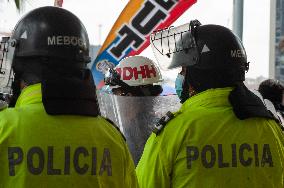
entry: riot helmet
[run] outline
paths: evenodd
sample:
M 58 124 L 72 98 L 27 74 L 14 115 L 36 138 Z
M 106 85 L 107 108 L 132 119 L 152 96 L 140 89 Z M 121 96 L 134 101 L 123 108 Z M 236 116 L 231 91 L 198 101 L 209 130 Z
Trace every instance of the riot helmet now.
M 50 57 L 61 58 L 75 62 L 90 63 L 89 50 L 89 39 L 85 28 L 79 19 L 73 14 L 65 9 L 54 7 L 42 7 L 34 10 L 25 15 L 16 25 L 11 37 L 16 42 L 15 57 Z
M 80 104 L 77 109 L 81 108 L 82 113 L 87 115 L 98 114 L 98 109 L 87 109 L 83 101 L 91 100 L 95 107 L 96 103 L 95 87 L 91 73 L 86 64 L 90 62 L 89 51 L 89 39 L 85 28 L 81 21 L 72 13 L 62 8 L 48 6 L 35 9 L 24 15 L 16 25 L 11 36 L 8 40 L 3 41 L 5 52 L 1 61 L 1 76 L 9 79 L 0 80 L 0 87 L 12 86 L 13 98 L 10 106 L 14 106 L 22 88 L 22 82 L 26 85 L 30 85 L 38 83 L 42 83 L 42 98 L 46 112 L 52 114 L 54 109 L 64 106 Z M 76 112 L 72 111 L 65 113 L 66 110 L 62 108 L 61 114 L 79 114 Z M 91 93 L 88 96 L 81 94 L 87 90 Z M 62 103 L 58 102 L 61 97 L 65 97 Z M 74 103 L 70 102 L 72 97 L 75 101 Z M 57 102 L 52 99 L 57 98 Z
M 120 95 L 127 95 L 127 93 L 131 95 L 138 96 L 151 96 L 160 94 L 162 91 L 162 87 L 158 84 L 163 81 L 160 70 L 153 60 L 143 56 L 130 56 L 121 60 L 117 66 L 113 69 L 109 69 L 109 70 L 105 76 L 105 81 L 106 85 L 114 86 L 112 90 L 114 94 L 116 93 Z
M 85 28 L 79 19 L 73 14 L 67 10 L 55 7 L 42 7 L 33 10 L 25 15 L 16 25 L 9 40 L 5 40 L 5 52 L 7 53 L 2 60 L 1 72 L 7 74 L 10 69 L 9 66 L 12 67 L 15 74 L 23 72 L 26 66 L 21 63 L 26 62 L 28 58 L 31 65 L 33 60 L 39 62 L 44 59 L 53 66 L 58 67 L 62 66 L 67 67 L 85 67 L 88 62 L 90 62 L 89 51 L 89 42 L 87 33 Z M 9 75 L 5 75 L 5 77 L 11 77 L 12 73 L 9 72 Z M 56 59 L 58 60 L 55 64 Z
M 248 71 L 248 65 L 246 53 L 241 41 L 232 31 L 225 27 L 218 25 L 201 25 L 200 21 L 195 20 L 187 24 L 175 28 L 171 27 L 164 30 L 155 32 L 151 36 L 151 42 L 155 55 L 157 58 L 160 65 L 168 69 L 179 67 L 186 67 L 186 72 L 183 87 L 187 90 L 191 86 L 198 92 L 200 92 L 212 88 L 219 88 L 233 86 L 238 82 L 241 82 L 245 80 L 245 72 Z
M 90 63 L 89 50 L 89 39 L 85 28 L 79 19 L 72 13 L 64 9 L 55 7 L 48 6 L 35 9 L 26 14 L 16 25 L 9 39 L 2 40 L 3 51 L 5 52 L 1 61 L 1 78 L 6 78 L 1 80 L 0 88 L 8 88 L 11 84 L 11 80 L 13 80 L 13 95 L 18 94 L 19 92 L 19 80 L 29 76 L 29 80 L 33 80 L 31 84 L 40 82 L 42 78 L 42 66 L 47 66 L 55 68 L 60 68 L 67 72 L 72 69 L 84 69 L 89 61 Z

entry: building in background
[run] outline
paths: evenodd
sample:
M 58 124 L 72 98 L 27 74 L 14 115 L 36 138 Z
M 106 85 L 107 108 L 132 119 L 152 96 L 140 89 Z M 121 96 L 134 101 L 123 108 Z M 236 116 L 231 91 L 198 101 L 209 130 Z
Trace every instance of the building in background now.
M 91 68 L 94 61 L 97 56 L 99 51 L 101 47 L 101 45 L 90 45 L 90 49 L 89 52 L 91 59 L 91 63 L 88 64 L 88 67 Z
M 260 76 L 256 78 L 246 78 L 245 82 L 244 83 L 249 89 L 253 90 L 257 90 L 259 86 L 259 84 L 263 81 L 267 79 L 267 78 L 263 76 Z
M 8 37 L 12 35 L 10 34 L 12 33 L 4 31 L 0 30 L 0 38 L 4 37 Z
M 269 77 L 277 79 L 284 83 L 284 0 L 271 0 L 270 21 L 270 44 L 269 73 Z

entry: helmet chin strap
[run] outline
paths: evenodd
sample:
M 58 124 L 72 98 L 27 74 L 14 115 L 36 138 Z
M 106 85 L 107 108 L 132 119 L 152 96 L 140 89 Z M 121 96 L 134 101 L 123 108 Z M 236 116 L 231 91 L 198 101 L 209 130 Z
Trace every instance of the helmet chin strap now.
M 182 89 L 180 100 L 181 98 L 180 103 L 184 103 L 190 96 L 189 91 L 189 85 L 185 83 L 183 85 L 183 91 Z
M 190 69 L 186 69 L 185 71 L 184 80 L 182 88 L 183 88 L 182 90 L 180 100 L 181 98 L 180 103 L 184 103 L 190 96 L 189 87 L 190 89 L 189 76 L 189 72 L 188 70 Z

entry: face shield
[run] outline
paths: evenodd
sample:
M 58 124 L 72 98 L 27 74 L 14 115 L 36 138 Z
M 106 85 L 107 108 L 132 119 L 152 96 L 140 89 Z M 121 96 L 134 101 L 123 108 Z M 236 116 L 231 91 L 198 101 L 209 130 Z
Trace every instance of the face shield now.
M 14 74 L 12 70 L 12 62 L 14 57 L 14 53 L 16 45 L 16 41 L 15 40 L 8 37 L 3 37 L 0 44 L 0 93 L 12 95 L 12 90 L 11 88 L 14 77 Z
M 196 43 L 193 32 L 196 27 L 201 25 L 199 21 L 195 20 L 190 22 L 190 24 L 186 24 L 176 27 L 172 27 L 152 33 L 150 37 L 151 45 L 156 58 L 160 66 L 164 70 L 166 70 L 183 66 L 185 67 L 195 65 L 198 61 L 199 55 Z
M 105 93 L 101 91 L 97 91 L 97 94 L 101 112 L 101 115 L 108 118 L 114 122 L 118 126 L 125 137 L 134 161 L 137 165 L 141 156 L 146 142 L 149 136 L 154 129 L 155 125 L 159 120 L 162 117 L 169 111 L 173 112 L 177 111 L 180 107 L 179 99 L 176 95 L 162 96 L 145 96 L 141 97 L 137 96 L 136 97 L 130 96 L 122 96 L 110 94 Z

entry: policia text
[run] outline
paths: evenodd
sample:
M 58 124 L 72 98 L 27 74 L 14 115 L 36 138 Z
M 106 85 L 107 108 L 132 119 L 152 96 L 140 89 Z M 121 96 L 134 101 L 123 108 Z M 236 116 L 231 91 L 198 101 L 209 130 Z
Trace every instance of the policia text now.
M 9 175 L 11 176 L 15 176 L 17 167 L 19 165 L 24 165 L 22 161 L 26 162 L 27 169 L 31 174 L 35 175 L 39 175 L 45 173 L 48 175 L 70 175 L 70 173 L 75 172 L 82 175 L 87 173 L 91 175 L 103 175 L 105 172 L 107 176 L 112 176 L 112 168 L 110 151 L 108 148 L 104 148 L 102 156 L 98 156 L 97 148 L 93 147 L 89 150 L 84 147 L 78 147 L 71 152 L 71 147 L 67 145 L 64 149 L 63 159 L 60 159 L 61 163 L 59 169 L 59 166 L 54 166 L 55 160 L 59 158 L 54 151 L 54 146 L 48 146 L 46 151 L 39 147 L 31 147 L 25 154 L 21 147 L 8 147 Z M 69 170 L 73 166 L 74 170 Z M 102 159 L 99 162 L 98 159 Z
M 218 144 L 218 146 L 206 145 L 200 150 L 197 146 L 187 146 L 187 169 L 191 169 L 194 162 L 199 159 L 203 167 L 208 168 L 218 167 L 219 168 L 237 167 L 240 166 L 247 167 L 251 166 L 260 167 L 273 167 L 273 163 L 272 156 L 269 144 L 265 144 L 261 145 L 257 144 L 250 144 L 244 143 L 240 145 L 235 144 L 231 144 L 231 148 L 223 148 L 223 144 Z M 222 151 L 231 152 L 229 153 L 225 153 Z

